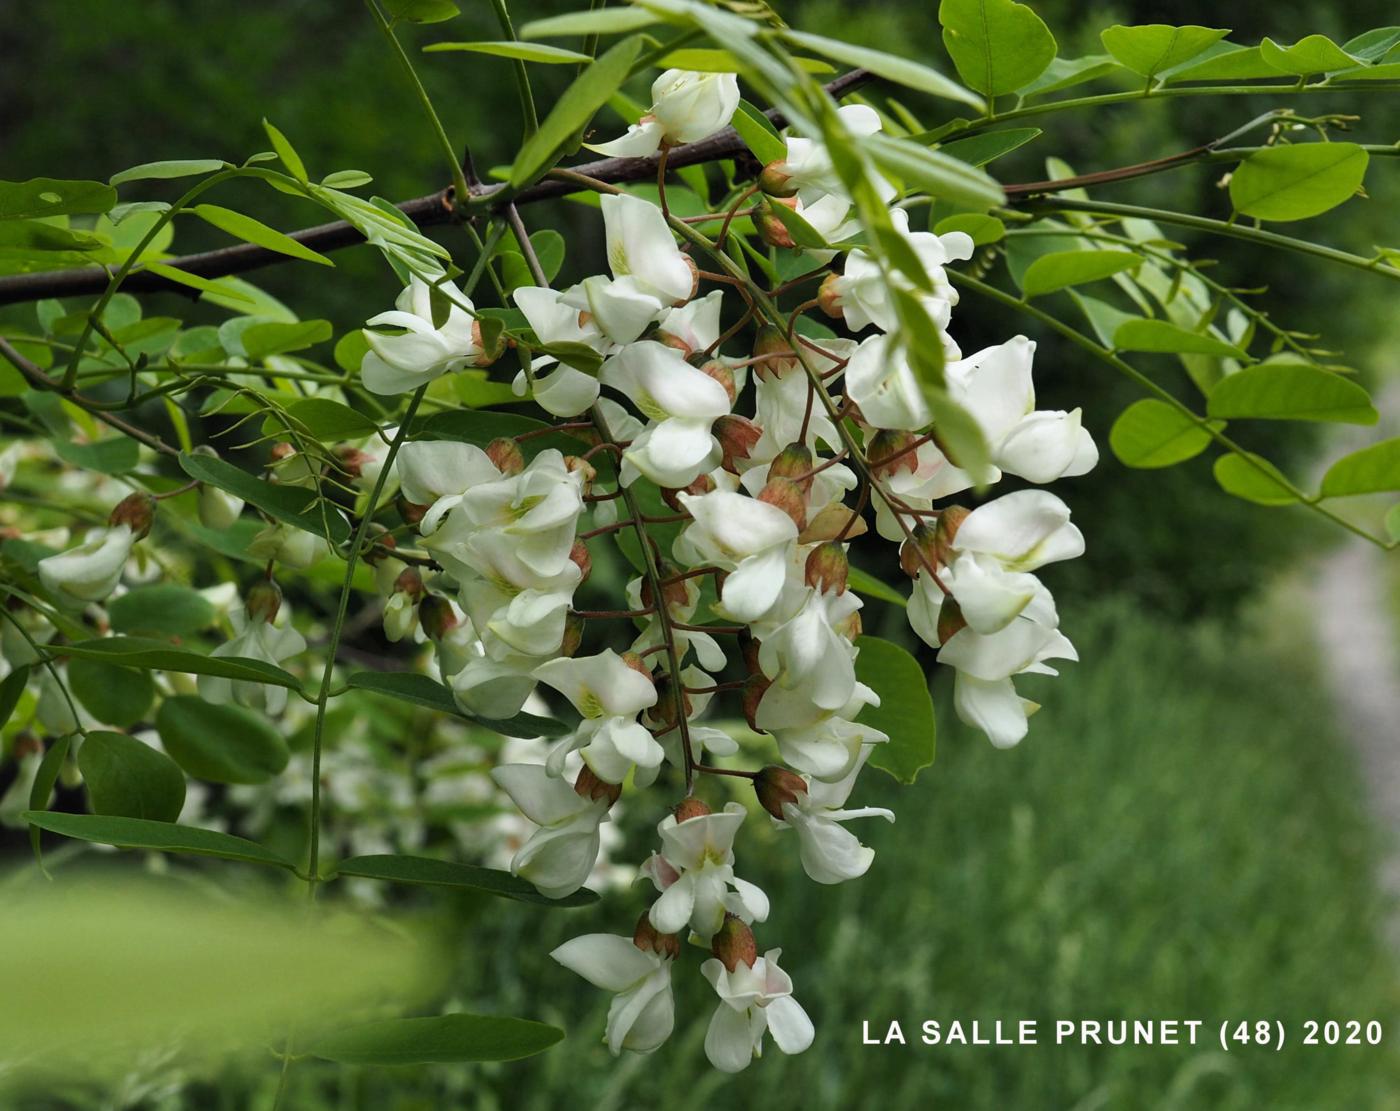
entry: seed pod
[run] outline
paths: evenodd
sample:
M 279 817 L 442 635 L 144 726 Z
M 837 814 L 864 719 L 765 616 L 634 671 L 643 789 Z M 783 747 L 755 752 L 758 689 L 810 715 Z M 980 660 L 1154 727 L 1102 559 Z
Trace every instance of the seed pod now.
M 796 804 L 808 793 L 808 785 L 802 777 L 787 769 L 776 765 L 769 765 L 764 767 L 752 782 L 760 805 L 777 820 L 786 820 L 782 808 L 788 804 Z

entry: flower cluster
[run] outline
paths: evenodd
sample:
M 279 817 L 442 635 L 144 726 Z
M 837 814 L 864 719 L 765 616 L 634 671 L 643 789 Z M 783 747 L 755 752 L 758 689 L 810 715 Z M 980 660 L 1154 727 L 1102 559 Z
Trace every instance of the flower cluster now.
M 745 199 L 762 189 L 766 200 L 744 214 L 771 247 L 794 247 L 772 205 L 787 205 L 834 247 L 807 251 L 821 286 L 787 318 L 768 316 L 744 281 L 702 270 L 664 205 L 618 190 L 600 196 L 609 269 L 561 291 L 535 284 L 512 292 L 529 329 L 511 338 L 523 355 L 513 388 L 565 422 L 558 427 L 593 446 L 570 457 L 525 435 L 485 446 L 423 438 L 404 445 L 396 468 L 404 502 L 439 573 L 431 582 L 395 559 L 384 628 L 396 640 L 415 630 L 438 646 L 440 672 L 464 710 L 488 718 L 511 717 L 537 689 L 569 702 L 580 720 L 539 762 L 499 764 L 492 776 L 531 824 L 509 867 L 551 897 L 573 894 L 595 870 L 604 825 L 623 791 L 682 782 L 683 796 L 657 825 L 658 847 L 639 869 L 656 893 L 631 937 L 589 934 L 555 949 L 554 959 L 615 996 L 605 1032 L 611 1051 L 653 1052 L 675 1026 L 670 974 L 687 938 L 714 954 L 700 969 L 720 999 L 704 1044 L 715 1067 L 738 1072 L 760 1053 L 767 1033 L 784 1053 L 805 1050 L 815 1035 L 773 948 L 760 955 L 753 931 L 768 919 L 768 897 L 736 872 L 735 840 L 750 811 L 736 800 L 714 809 L 694 792 L 697 776 L 750 781 L 755 808 L 794 835 L 802 867 L 815 882 L 832 885 L 864 875 L 875 856 L 844 823 L 894 814 L 880 807 L 846 808 L 867 759 L 889 737 L 860 719 L 880 696 L 857 677 L 862 601 L 852 589 L 848 545 L 870 530 L 894 544 L 913 583 L 909 623 L 956 673 L 955 709 L 1001 747 L 1021 740 L 1033 705 L 1018 697 L 1013 678 L 1075 655 L 1035 569 L 1083 550 L 1064 503 L 1047 492 L 1026 488 L 969 509 L 947 500 L 1012 476 L 1036 485 L 1089 470 L 1097 453 L 1076 412 L 1037 411 L 1030 374 L 1034 345 L 1022 336 L 965 357 L 948 331 L 958 298 L 945 267 L 973 256 L 968 235 L 912 230 L 905 210 L 891 209 L 892 229 L 926 277 L 917 286 L 862 244 L 840 245 L 858 229 L 852 201 L 821 140 L 792 136 L 786 151 L 725 213 L 726 232 Z M 370 332 L 363 377 L 370 388 L 403 390 L 483 359 L 472 303 L 443 282 L 454 307 L 435 326 L 425 286 L 409 286 L 395 311 L 370 320 L 403 332 Z M 733 76 L 669 71 L 655 81 L 651 111 L 601 153 L 638 157 L 700 140 L 727 124 L 739 97 Z M 935 327 L 950 400 L 986 444 L 985 459 L 964 467 L 944 444 L 915 370 L 899 303 L 913 301 Z M 580 611 L 573 597 L 593 566 L 588 543 L 627 535 L 635 541 L 626 610 Z M 769 737 L 781 762 L 752 772 L 705 762 L 739 752 L 734 736 L 705 719 L 709 703 L 728 693 L 755 732 Z M 581 654 L 585 624 L 605 617 L 632 621 L 636 634 L 625 650 Z M 840 124 L 857 137 L 881 129 L 878 113 L 859 105 L 839 108 Z M 803 315 L 814 308 L 845 328 L 844 338 Z M 729 286 L 745 301 L 737 323 L 724 295 Z M 887 203 L 898 190 L 878 176 L 871 187 Z M 665 546 L 652 531 L 663 522 L 677 527 Z M 751 329 L 744 356 L 724 350 Z

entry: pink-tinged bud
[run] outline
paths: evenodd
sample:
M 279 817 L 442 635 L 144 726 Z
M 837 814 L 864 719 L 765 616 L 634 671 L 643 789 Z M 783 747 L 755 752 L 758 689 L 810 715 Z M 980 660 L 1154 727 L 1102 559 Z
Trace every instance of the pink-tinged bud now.
M 441 640 L 460 624 L 450 602 L 441 595 L 426 593 L 420 603 L 419 616 L 421 625 L 425 634 L 434 640 Z
M 945 596 L 940 607 L 936 630 L 940 646 L 945 644 L 955 635 L 968 625 L 956 600 L 949 596 Z
M 808 585 L 822 592 L 844 593 L 847 588 L 849 562 L 846 552 L 841 544 L 827 541 L 814 548 L 809 555 L 805 565 L 805 580 Z
M 645 952 L 652 952 L 665 959 L 674 960 L 680 955 L 680 941 L 677 934 L 662 934 L 650 923 L 649 911 L 642 914 L 634 930 L 633 943 L 639 949 Z
M 792 345 L 782 331 L 775 325 L 765 324 L 757 331 L 752 350 L 752 356 L 758 360 L 752 364 L 757 374 L 763 378 L 773 377 L 780 378 L 799 365 L 792 353 Z
M 793 185 L 784 160 L 778 159 L 765 165 L 759 176 L 758 183 L 762 192 L 771 197 L 782 198 L 792 197 L 797 191 Z
M 427 505 L 423 505 L 410 502 L 400 494 L 396 499 L 395 504 L 397 510 L 404 523 L 411 526 L 416 526 L 423 518 L 431 507 Z
M 738 415 L 730 414 L 718 418 L 712 427 L 712 433 L 722 450 L 721 467 L 732 474 L 739 474 L 738 463 L 751 457 L 752 452 L 762 435 L 762 429 L 750 419 Z
M 842 275 L 832 272 L 827 275 L 820 284 L 817 296 L 818 306 L 828 317 L 839 318 L 843 315 L 841 289 Z
M 812 473 L 814 462 L 813 453 L 805 444 L 794 442 L 782 449 L 773 460 L 768 471 L 768 479 L 787 478 L 796 482 L 805 498 L 811 488 L 814 477 Z
M 674 807 L 672 812 L 678 824 L 693 818 L 712 814 L 711 808 L 701 800 L 690 795 Z
M 584 492 L 588 491 L 597 475 L 596 468 L 587 460 L 577 455 L 568 455 L 563 458 L 567 472 L 580 475 Z
M 599 778 L 585 763 L 579 772 L 574 785 L 575 792 L 582 797 L 591 801 L 606 800 L 609 808 L 616 802 L 621 794 L 621 785 L 609 783 Z
M 152 495 L 142 492 L 135 492 L 122 499 L 111 511 L 108 520 L 110 526 L 127 525 L 136 539 L 142 539 L 148 535 L 153 524 L 157 503 Z
M 917 450 L 913 446 L 919 438 L 907 431 L 882 429 L 877 432 L 868 445 L 867 452 L 872 474 L 878 478 L 892 476 L 903 471 L 914 473 L 918 467 Z
M 621 659 L 629 668 L 651 680 L 655 681 L 651 670 L 644 659 L 636 652 L 627 651 L 621 655 Z
M 753 781 L 755 791 L 760 805 L 776 819 L 785 820 L 783 807 L 788 804 L 796 804 L 808 793 L 808 785 L 802 777 L 787 769 L 776 765 L 764 766 Z
M 270 579 L 263 579 L 250 588 L 245 599 L 245 611 L 250 620 L 259 620 L 270 623 L 277 617 L 282 601 L 282 593 L 276 582 Z
M 412 599 L 417 600 L 423 595 L 425 588 L 420 572 L 415 568 L 409 567 L 399 574 L 394 584 L 394 591 L 408 595 Z
M 794 522 L 799 530 L 804 529 L 806 522 L 806 506 L 805 497 L 800 485 L 789 478 L 770 478 L 758 496 L 758 500 L 775 506 L 787 514 Z
M 566 615 L 563 635 L 560 648 L 560 655 L 572 658 L 582 645 L 583 635 L 585 623 L 583 618 L 575 613 L 571 612 Z
M 484 343 L 480 320 L 473 320 L 471 330 L 472 342 L 479 350 L 479 354 L 473 358 L 472 365 L 479 368 L 488 367 L 494 363 L 504 351 L 506 347 L 504 331 L 499 331 L 494 346 L 488 349 Z
M 746 680 L 742 689 L 742 708 L 747 723 L 754 732 L 763 733 L 767 731 L 760 728 L 757 722 L 757 713 L 759 704 L 771 683 L 762 673 L 754 673 Z
M 683 488 L 661 488 L 661 495 L 666 504 L 675 512 L 684 512 L 684 508 L 676 495 L 683 492 L 695 496 L 699 496 L 713 491 L 716 487 L 713 479 L 707 474 L 702 474 L 690 484 Z
M 679 352 L 688 359 L 697 354 L 687 341 L 681 337 L 668 332 L 659 330 L 651 337 L 656 341 Z
M 42 754 L 44 750 L 43 742 L 33 733 L 27 731 L 16 734 L 13 744 L 13 755 L 16 760 L 21 760 L 25 758 Z
M 581 574 L 579 582 L 580 586 L 587 581 L 591 574 L 592 565 L 591 556 L 586 543 L 581 540 L 575 540 L 569 555 L 569 560 L 579 567 Z
M 523 471 L 525 464 L 523 453 L 515 440 L 505 437 L 492 440 L 486 447 L 485 452 L 489 459 L 503 475 L 516 475 Z
M 698 367 L 704 374 L 718 382 L 725 390 L 731 406 L 737 398 L 737 390 L 733 370 L 725 363 L 719 359 L 709 358 L 699 362 Z
M 270 450 L 270 460 L 272 464 L 284 462 L 297 454 L 295 447 L 290 442 L 279 442 L 274 444 Z
M 917 578 L 921 570 L 928 569 L 936 570 L 940 565 L 938 544 L 934 530 L 921 522 L 911 529 L 909 538 L 902 542 L 900 548 L 900 566 L 910 578 Z
M 765 206 L 755 214 L 754 220 L 759 236 L 765 243 L 780 249 L 793 249 L 796 244 L 786 226 L 771 208 Z M 796 197 L 784 198 L 770 198 L 770 205 L 783 205 L 795 211 L 797 207 Z
M 712 954 L 721 961 L 729 972 L 734 972 L 741 963 L 752 969 L 758 956 L 755 938 L 750 927 L 735 915 L 726 914 L 724 921 L 712 940 L 711 947 Z
M 349 445 L 340 445 L 334 449 L 334 454 L 338 468 L 345 474 L 352 478 L 357 478 L 361 477 L 364 466 L 373 463 L 376 457 L 353 447 Z
M 943 564 L 950 563 L 955 546 L 955 539 L 960 526 L 972 511 L 960 505 L 952 505 L 941 510 L 935 530 L 939 562 Z

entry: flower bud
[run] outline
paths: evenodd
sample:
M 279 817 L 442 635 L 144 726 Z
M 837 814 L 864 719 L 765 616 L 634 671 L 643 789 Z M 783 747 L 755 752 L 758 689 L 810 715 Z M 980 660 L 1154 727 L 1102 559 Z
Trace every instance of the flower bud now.
M 756 942 L 751 928 L 738 917 L 732 914 L 726 914 L 724 921 L 712 940 L 711 953 L 722 962 L 728 971 L 734 972 L 740 963 L 752 968 L 758 957 Z
M 960 505 L 951 505 L 941 511 L 935 529 L 939 562 L 943 564 L 951 563 L 956 535 L 962 523 L 972 511 Z
M 639 949 L 645 952 L 652 952 L 666 959 L 674 960 L 680 955 L 680 941 L 677 934 L 662 934 L 650 923 L 649 911 L 642 914 L 634 930 L 633 943 Z
M 285 441 L 273 444 L 270 450 L 270 463 L 274 465 L 290 459 L 297 454 L 295 447 L 290 443 Z
M 449 634 L 459 623 L 451 604 L 445 597 L 427 592 L 420 602 L 420 622 L 425 634 L 435 641 L 440 640 Z
M 135 492 L 122 499 L 112 510 L 107 522 L 112 527 L 124 525 L 129 527 L 135 539 L 142 539 L 148 535 L 153 524 L 157 503 L 152 495 L 142 492 Z
M 938 543 L 935 531 L 921 522 L 911 529 L 910 536 L 900 546 L 900 566 L 910 578 L 917 579 L 920 571 L 929 568 L 936 570 L 940 564 Z
M 699 268 L 694 259 L 688 254 L 682 253 L 681 256 L 689 267 L 692 277 L 692 285 L 689 295 L 674 302 L 675 307 L 683 305 L 696 296 L 700 286 Z
M 525 463 L 523 454 L 518 443 L 514 440 L 506 437 L 502 437 L 493 440 L 485 447 L 485 454 L 503 475 L 516 475 L 523 471 Z
M 416 568 L 410 567 L 403 570 L 394 582 L 394 592 L 406 594 L 415 601 L 423 595 L 425 589 L 421 574 Z
M 757 713 L 759 704 L 771 683 L 761 672 L 750 675 L 745 682 L 742 692 L 742 707 L 746 721 L 752 730 L 757 733 L 764 733 L 767 731 L 760 728 L 757 722 Z
M 270 623 L 277 617 L 282 601 L 282 593 L 276 582 L 270 579 L 263 579 L 250 588 L 245 599 L 245 611 L 251 620 L 259 620 Z
M 725 362 L 716 358 L 702 359 L 697 363 L 693 363 L 702 373 L 718 382 L 724 389 L 732 406 L 737 396 L 736 382 L 733 371 Z M 693 359 L 699 359 L 699 356 L 694 356 Z
M 621 795 L 621 784 L 611 784 L 599 778 L 588 765 L 584 764 L 580 769 L 574 785 L 575 792 L 582 797 L 591 801 L 605 799 L 610 808 Z
M 352 479 L 361 477 L 364 466 L 373 463 L 377 458 L 350 445 L 343 444 L 336 447 L 333 452 L 340 470 Z
M 712 814 L 711 808 L 701 800 L 689 795 L 673 808 L 673 814 L 678 824 L 693 818 Z
M 712 427 L 712 433 L 720 445 L 722 453 L 721 465 L 727 472 L 738 474 L 738 461 L 749 459 L 762 434 L 762 429 L 752 421 L 742 416 L 731 414 L 719 417 Z
M 653 674 L 643 658 L 638 653 L 629 651 L 622 654 L 621 659 L 627 666 L 638 673 L 655 682 Z
M 800 531 L 806 525 L 806 504 L 803 492 L 799 484 L 786 477 L 770 478 L 758 496 L 758 500 L 775 506 L 787 514 L 794 522 Z
M 841 285 L 842 275 L 833 272 L 826 275 L 819 287 L 817 297 L 818 306 L 828 317 L 839 318 L 843 315 L 842 310 Z
M 565 617 L 564 631 L 559 651 L 562 656 L 573 657 L 581 647 L 585 623 L 583 618 L 570 611 Z
M 789 444 L 779 452 L 770 465 L 767 477 L 771 480 L 778 477 L 790 479 L 797 483 L 804 497 L 810 491 L 814 477 L 812 473 L 814 463 L 811 449 L 801 442 L 794 442 Z
M 798 190 L 792 185 L 785 160 L 777 159 L 764 166 L 758 178 L 758 183 L 762 192 L 771 197 L 781 198 L 792 197 Z
M 588 460 L 576 455 L 568 455 L 563 458 L 567 472 L 579 474 L 581 478 L 583 491 L 587 492 L 597 475 L 596 469 Z
M 760 805 L 776 819 L 785 820 L 783 807 L 788 804 L 796 804 L 808 791 L 808 785 L 802 777 L 787 769 L 776 765 L 768 765 L 761 770 L 752 782 Z
M 239 517 L 244 506 L 244 500 L 208 483 L 200 483 L 197 499 L 197 511 L 200 522 L 204 527 L 223 532 L 230 528 Z M 194 448 L 194 454 L 217 458 L 217 453 L 207 445 L 199 445 Z
M 936 630 L 940 645 L 944 645 L 955 635 L 968 625 L 956 600 L 950 596 L 945 596 L 940 607 Z
M 792 346 L 782 331 L 775 325 L 765 324 L 757 331 L 752 350 L 752 356 L 759 361 L 753 363 L 755 371 L 761 377 L 775 377 L 780 378 L 799 365 L 792 353 Z
M 878 478 L 892 476 L 902 471 L 915 473 L 918 467 L 917 452 L 913 447 L 918 438 L 912 433 L 907 431 L 883 429 L 877 432 L 868 445 L 867 452 L 872 474 Z
M 676 495 L 682 492 L 697 496 L 712 492 L 716 487 L 713 479 L 707 474 L 703 474 L 685 488 L 662 488 L 660 492 L 663 499 L 670 508 L 677 512 L 683 512 L 683 507 Z
M 579 585 L 587 581 L 590 576 L 592 567 L 591 555 L 585 541 L 575 540 L 569 555 L 569 560 L 579 567 L 581 574 Z
M 396 509 L 404 523 L 415 527 L 423 518 L 431 507 L 410 502 L 401 493 L 395 500 Z
M 644 711 L 644 718 L 659 727 L 668 729 L 676 725 L 682 716 L 689 718 L 694 709 L 689 695 L 675 685 L 669 674 L 664 674 L 655 680 L 657 695 L 656 703 Z
M 795 242 L 786 226 L 771 207 L 765 206 L 754 215 L 754 221 L 760 238 L 769 245 L 781 249 L 795 249 Z M 795 211 L 797 207 L 796 197 L 788 198 L 770 198 L 769 206 L 783 205 Z
M 843 545 L 832 542 L 825 542 L 814 548 L 808 556 L 805 566 L 805 582 L 821 592 L 844 593 L 847 588 L 849 561 Z
M 506 349 L 504 330 L 498 331 L 494 345 L 488 349 L 485 344 L 480 319 L 474 319 L 472 323 L 471 334 L 473 345 L 477 347 L 479 352 L 472 361 L 472 365 L 479 368 L 488 367 L 494 363 Z
M 682 609 L 691 605 L 690 580 L 667 581 L 662 590 L 662 594 L 669 610 Z M 640 587 L 640 597 L 644 606 L 654 608 L 656 604 L 654 591 L 649 577 L 644 577 Z M 680 573 L 675 565 L 663 560 L 659 565 L 658 570 L 662 581 L 674 579 Z
M 383 530 L 382 526 L 375 524 L 373 528 L 379 530 L 377 535 L 372 537 L 367 547 L 363 557 L 367 564 L 377 568 L 385 560 L 393 557 L 398 545 L 394 536 Z

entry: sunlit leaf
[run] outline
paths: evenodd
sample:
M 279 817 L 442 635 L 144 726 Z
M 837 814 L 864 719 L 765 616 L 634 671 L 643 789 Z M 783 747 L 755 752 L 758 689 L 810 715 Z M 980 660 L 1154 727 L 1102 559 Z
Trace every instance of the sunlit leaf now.
M 117 192 L 112 186 L 101 182 L 64 180 L 48 178 L 36 178 L 21 182 L 0 181 L 0 219 L 23 219 L 67 215 L 105 213 L 117 203 Z
M 1353 58 L 1324 35 L 1314 34 L 1305 37 L 1292 46 L 1285 47 L 1266 37 L 1260 43 L 1261 56 L 1266 63 L 1281 72 L 1303 76 L 1345 69 L 1356 64 L 1357 59 Z
M 1110 445 L 1116 457 L 1127 466 L 1144 469 L 1168 467 L 1195 457 L 1207 448 L 1211 441 L 1210 432 L 1178 409 L 1159 399 L 1151 398 L 1137 401 L 1121 413 L 1110 430 Z M 1223 421 L 1211 423 L 1218 430 L 1224 427 Z
M 219 159 L 184 159 L 159 161 L 141 164 L 116 173 L 109 179 L 109 183 L 114 186 L 137 180 L 160 179 L 175 179 L 212 173 L 224 168 L 226 163 Z
M 786 142 L 765 114 L 747 101 L 741 100 L 733 116 L 732 124 L 758 162 L 763 165 L 786 158 Z
M 1021 280 L 1022 292 L 1029 298 L 1104 279 L 1118 273 L 1138 268 L 1143 260 L 1135 252 L 1118 250 L 1072 250 L 1051 252 L 1035 259 L 1027 268 Z
M 905 87 L 967 104 L 980 112 L 985 106 L 982 99 L 933 68 L 899 56 L 861 46 L 845 41 L 791 29 L 781 31 L 781 37 L 798 46 L 853 67 L 864 68 L 880 77 Z
M 1337 497 L 1379 492 L 1400 491 L 1400 437 L 1375 444 L 1348 455 L 1334 463 L 1324 475 L 1321 492 L 1324 497 Z
M 21 815 L 25 820 L 44 830 L 75 839 L 125 848 L 208 856 L 293 869 L 292 862 L 252 841 L 217 831 L 159 821 L 102 815 L 86 815 L 40 811 L 26 811 Z
M 559 736 L 569 732 L 568 727 L 557 721 L 522 712 L 507 720 L 489 719 L 467 713 L 458 706 L 450 689 L 425 675 L 409 672 L 355 672 L 348 677 L 347 683 L 350 687 L 381 694 L 456 717 L 468 720 L 505 735 L 522 737 Z
M 965 83 L 986 96 L 996 96 L 1012 92 L 1032 82 L 1043 73 L 1055 56 L 1057 48 L 1054 37 L 1039 16 L 1028 6 L 1008 0 L 941 0 L 937 16 L 943 29 L 943 42 Z
M 234 494 L 277 520 L 319 535 L 326 536 L 336 545 L 349 540 L 349 525 L 339 510 L 321 501 L 314 492 L 302 487 L 277 485 L 262 480 L 223 460 L 202 454 L 181 453 L 180 465 L 190 477 L 210 484 Z
M 870 764 L 887 772 L 902 783 L 913 784 L 920 770 L 933 764 L 936 745 L 936 723 L 927 679 L 919 662 L 902 647 L 877 637 L 861 636 L 855 641 L 858 652 L 856 667 L 858 679 L 873 689 L 880 698 L 880 706 L 866 706 L 859 714 L 858 721 L 886 733 L 890 740 L 871 749 Z
M 212 225 L 242 240 L 288 256 L 328 266 L 334 266 L 332 260 L 291 237 L 253 218 L 229 209 L 209 204 L 199 204 L 188 210 Z
M 431 44 L 423 48 L 425 52 L 466 52 L 550 64 L 568 64 L 591 63 L 591 56 L 579 52 L 543 44 L 511 41 L 490 41 L 486 42 L 443 42 Z
M 1230 30 L 1191 25 L 1179 26 L 1154 24 L 1133 26 L 1115 25 L 1102 32 L 1100 37 L 1105 49 L 1121 64 L 1141 76 L 1151 79 L 1164 71 L 1186 63 L 1226 36 Z
M 1211 417 L 1325 421 L 1364 424 L 1376 424 L 1378 414 L 1366 391 L 1354 381 L 1312 365 L 1301 363 L 1266 363 L 1247 368 L 1225 377 L 1213 388 L 1209 396 L 1207 412 Z
M 1041 128 L 1011 128 L 986 132 L 963 139 L 959 139 L 941 145 L 937 148 L 941 153 L 971 165 L 980 167 L 1017 149 L 1041 135 Z
M 1357 144 L 1341 142 L 1319 142 L 1268 147 L 1251 154 L 1231 175 L 1229 188 L 1230 198 L 1237 212 L 1264 220 L 1281 221 L 1299 220 L 1326 212 L 1350 199 L 1361 186 L 1369 161 L 1367 150 Z
M 877 165 L 883 170 L 899 179 L 908 189 L 926 193 L 936 198 L 972 208 L 985 209 L 1005 203 L 1005 195 L 999 184 L 983 171 L 940 150 L 933 150 L 913 142 L 877 133 L 863 138 L 861 142 Z
M 1118 326 L 1113 337 L 1113 346 L 1118 350 L 1151 353 L 1196 354 L 1240 358 L 1245 357 L 1244 352 L 1234 345 L 1208 334 L 1192 331 L 1168 321 L 1153 319 L 1130 319 Z
M 1247 456 L 1231 452 L 1218 458 L 1213 465 L 1214 478 L 1223 490 L 1244 500 L 1267 506 L 1279 506 L 1295 503 L 1298 499 L 1288 487 L 1286 478 L 1271 462 L 1252 453 Z

